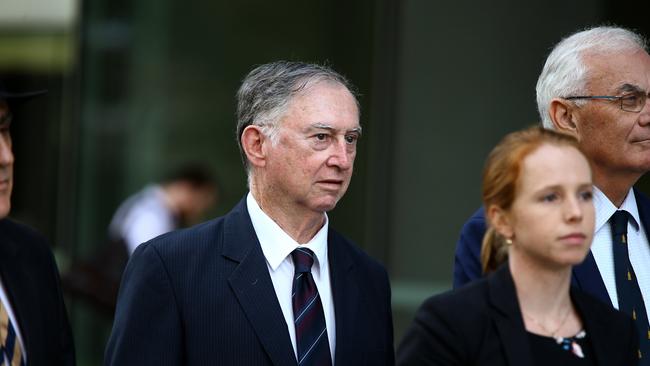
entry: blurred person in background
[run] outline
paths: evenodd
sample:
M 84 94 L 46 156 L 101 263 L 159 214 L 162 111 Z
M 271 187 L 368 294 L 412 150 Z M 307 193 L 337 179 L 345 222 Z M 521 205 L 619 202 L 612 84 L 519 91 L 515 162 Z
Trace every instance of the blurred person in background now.
M 149 185 L 123 202 L 116 211 L 109 226 L 109 237 L 114 241 L 123 241 L 130 256 L 138 245 L 160 235 L 176 229 L 198 223 L 198 221 L 216 202 L 218 192 L 216 182 L 207 168 L 197 164 L 189 164 L 179 168 L 159 184 Z
M 248 177 L 250 191 L 227 215 L 194 227 L 164 235 L 139 246 L 131 257 L 122 281 L 113 329 L 106 351 L 106 365 L 352 365 L 382 366 L 394 364 L 390 286 L 384 267 L 330 227 L 327 212 L 333 209 L 345 193 L 351 180 L 357 145 L 361 132 L 359 107 L 348 80 L 328 67 L 306 63 L 281 61 L 259 66 L 248 74 L 239 88 L 237 138 Z
M 538 127 L 508 134 L 493 150 L 487 160 L 483 174 L 482 196 L 489 226 L 482 243 L 482 267 L 488 277 L 447 293 L 429 298 L 418 311 L 398 350 L 398 365 L 457 365 L 589 365 L 632 366 L 638 363 L 638 342 L 635 327 L 630 318 L 586 294 L 570 286 L 572 266 L 581 263 L 589 251 L 594 231 L 594 214 L 592 178 L 589 164 L 574 137 Z
M 634 187 L 639 178 L 650 170 L 650 104 L 647 97 L 650 92 L 650 58 L 647 41 L 639 34 L 617 27 L 598 27 L 575 33 L 558 43 L 549 55 L 537 82 L 537 103 L 543 127 L 575 136 L 592 167 L 596 213 L 593 245 L 585 260 L 574 267 L 572 281 L 573 285 L 632 317 L 635 321 L 640 338 L 641 365 L 650 365 L 650 325 L 647 315 L 650 311 L 650 244 L 648 237 L 650 226 L 650 199 Z M 485 231 L 485 215 L 482 207 L 463 226 L 457 246 L 454 267 L 454 288 L 459 287 L 482 276 L 480 262 L 481 240 Z M 622 231 L 628 236 L 623 252 L 618 251 L 617 241 Z
M 121 278 L 130 255 L 140 244 L 163 234 L 198 222 L 208 210 L 216 204 L 219 192 L 217 181 L 208 169 L 200 164 L 193 163 L 180 166 L 160 183 L 149 185 L 127 199 L 117 209 L 109 226 L 108 241 L 101 244 L 91 256 L 73 263 L 70 268 L 63 276 L 64 289 L 73 297 L 83 299 L 89 303 L 97 310 L 109 318 L 113 317 Z
M 0 79 L 0 353 L 0 364 L 13 366 L 32 365 L 75 365 L 75 354 L 72 336 L 60 284 L 57 266 L 47 240 L 34 230 L 7 217 L 11 206 L 10 202 L 13 185 L 13 169 L 14 159 L 10 129 L 11 124 L 16 122 L 25 123 L 12 115 L 12 107 L 45 92 L 17 92 L 6 88 Z

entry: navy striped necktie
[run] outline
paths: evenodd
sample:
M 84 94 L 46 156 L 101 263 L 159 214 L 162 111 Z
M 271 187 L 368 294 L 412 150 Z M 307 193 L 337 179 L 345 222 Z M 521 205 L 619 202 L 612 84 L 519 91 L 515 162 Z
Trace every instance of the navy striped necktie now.
M 304 248 L 298 248 L 291 252 L 295 268 L 292 295 L 298 361 L 298 365 L 324 365 L 331 366 L 332 362 L 323 308 L 319 293 L 311 273 L 311 268 L 314 262 L 314 254 L 311 250 Z
M 644 302 L 634 270 L 629 259 L 627 228 L 629 213 L 623 210 L 618 210 L 612 216 L 609 221 L 611 227 L 613 240 L 612 245 L 614 261 L 615 277 L 618 301 L 619 305 L 619 310 L 629 315 L 633 319 L 639 335 L 639 348 L 638 352 L 640 360 L 640 365 L 650 365 L 650 330 Z

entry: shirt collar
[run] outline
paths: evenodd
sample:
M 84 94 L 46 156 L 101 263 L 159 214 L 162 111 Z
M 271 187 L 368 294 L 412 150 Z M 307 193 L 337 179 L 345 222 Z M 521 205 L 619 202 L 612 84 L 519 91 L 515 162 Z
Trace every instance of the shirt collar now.
M 620 208 L 617 208 L 601 190 L 594 186 L 594 205 L 596 214 L 595 223 L 595 231 L 597 231 L 608 222 L 611 216 L 618 210 L 625 210 L 631 215 L 632 219 L 630 221 L 632 228 L 637 232 L 639 229 L 640 218 L 636 201 L 634 190 L 630 189 Z
M 326 213 L 324 213 L 325 220 L 323 225 L 310 241 L 304 244 L 299 244 L 292 238 L 270 217 L 261 209 L 250 191 L 249 191 L 246 201 L 249 214 L 256 234 L 261 246 L 264 255 L 271 269 L 275 271 L 286 258 L 290 255 L 292 251 L 299 247 L 307 248 L 313 251 L 316 257 L 314 270 L 320 270 L 320 263 L 327 263 L 328 250 L 327 246 L 328 218 Z

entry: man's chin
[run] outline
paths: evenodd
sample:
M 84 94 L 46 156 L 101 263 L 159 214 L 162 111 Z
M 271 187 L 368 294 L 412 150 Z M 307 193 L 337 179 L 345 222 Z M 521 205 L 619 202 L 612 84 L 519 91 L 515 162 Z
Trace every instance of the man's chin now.
M 313 206 L 316 211 L 323 212 L 327 212 L 333 210 L 336 206 L 338 202 L 339 198 L 332 198 L 334 197 L 327 199 L 323 199 L 316 203 Z
M 650 154 L 648 157 L 644 157 L 642 160 L 630 165 L 632 165 L 629 169 L 629 171 L 633 171 L 639 174 L 639 175 L 643 175 L 650 171 Z

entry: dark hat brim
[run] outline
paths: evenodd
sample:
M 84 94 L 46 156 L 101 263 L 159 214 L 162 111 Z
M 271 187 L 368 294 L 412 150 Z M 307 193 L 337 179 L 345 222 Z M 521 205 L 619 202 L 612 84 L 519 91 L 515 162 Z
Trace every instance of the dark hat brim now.
M 0 99 L 8 101 L 12 101 L 15 102 L 20 101 L 24 101 L 46 94 L 48 90 L 42 90 L 26 92 L 17 93 L 13 92 L 10 92 L 0 89 Z

